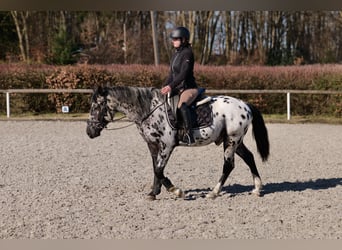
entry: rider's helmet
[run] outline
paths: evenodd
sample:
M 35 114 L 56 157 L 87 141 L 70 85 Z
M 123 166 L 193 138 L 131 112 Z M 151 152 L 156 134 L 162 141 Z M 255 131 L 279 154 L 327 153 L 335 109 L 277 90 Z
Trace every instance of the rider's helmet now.
M 178 27 L 172 31 L 170 35 L 171 38 L 183 38 L 187 41 L 191 40 L 190 39 L 190 33 L 188 29 L 184 27 Z

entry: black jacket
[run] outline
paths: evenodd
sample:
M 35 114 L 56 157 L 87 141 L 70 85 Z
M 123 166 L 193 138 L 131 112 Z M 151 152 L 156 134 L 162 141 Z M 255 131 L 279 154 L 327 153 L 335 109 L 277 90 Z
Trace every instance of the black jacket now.
M 194 56 L 192 50 L 190 46 L 185 47 L 181 47 L 175 51 L 171 59 L 170 66 L 170 71 L 169 76 L 165 82 L 164 86 L 168 85 L 171 87 L 172 91 L 171 95 L 178 94 L 181 90 L 185 89 L 194 88 L 198 88 L 194 76 L 193 72 L 194 66 Z

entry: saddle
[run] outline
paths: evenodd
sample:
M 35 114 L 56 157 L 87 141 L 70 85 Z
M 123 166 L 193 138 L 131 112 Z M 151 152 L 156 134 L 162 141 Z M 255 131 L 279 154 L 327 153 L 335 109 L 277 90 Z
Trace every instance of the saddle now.
M 212 97 L 204 95 L 205 91 L 204 87 L 198 89 L 198 94 L 196 98 L 193 103 L 189 106 L 191 114 L 192 129 L 197 129 L 210 126 L 213 121 L 213 116 L 211 107 L 209 104 L 211 103 Z M 171 97 L 169 95 L 167 98 L 167 114 L 170 125 L 174 128 L 179 130 L 183 130 L 183 122 L 180 116 L 177 111 L 177 107 L 179 99 L 179 94 Z

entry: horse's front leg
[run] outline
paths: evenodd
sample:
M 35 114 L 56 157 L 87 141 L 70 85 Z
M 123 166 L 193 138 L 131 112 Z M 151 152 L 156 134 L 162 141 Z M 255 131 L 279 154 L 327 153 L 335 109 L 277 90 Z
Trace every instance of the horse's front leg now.
M 167 190 L 167 191 L 172 193 L 176 195 L 176 197 L 181 198 L 185 198 L 185 195 L 183 191 L 179 188 L 174 186 L 170 180 L 169 178 L 165 177 L 164 173 L 164 167 L 160 166 L 161 167 L 157 167 L 155 172 L 155 176 L 159 179 L 162 184 Z
M 148 143 L 148 147 L 150 151 L 152 159 L 153 167 L 154 178 L 152 186 L 152 191 L 148 194 L 147 198 L 150 200 L 154 200 L 156 199 L 156 195 L 160 194 L 162 184 L 160 179 L 156 177 L 155 170 L 157 166 L 157 160 L 158 156 L 159 148 L 157 144 Z
M 174 193 L 178 197 L 182 198 L 185 196 L 183 191 L 179 188 L 175 187 L 172 183 L 169 178 L 164 175 L 164 170 L 170 156 L 173 150 L 173 147 L 169 148 L 164 145 L 159 144 L 161 143 L 151 143 L 148 144 L 151 154 L 153 162 L 154 178 L 153 186 L 152 187 L 152 191 L 148 195 L 148 199 L 152 200 L 156 199 L 156 195 L 160 194 L 162 185 L 170 192 Z

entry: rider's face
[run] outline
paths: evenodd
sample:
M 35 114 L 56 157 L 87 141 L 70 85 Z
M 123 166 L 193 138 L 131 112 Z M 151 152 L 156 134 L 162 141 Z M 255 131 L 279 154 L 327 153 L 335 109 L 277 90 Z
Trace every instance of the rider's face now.
M 175 48 L 179 48 L 181 44 L 181 38 L 172 38 L 172 43 L 174 47 Z

